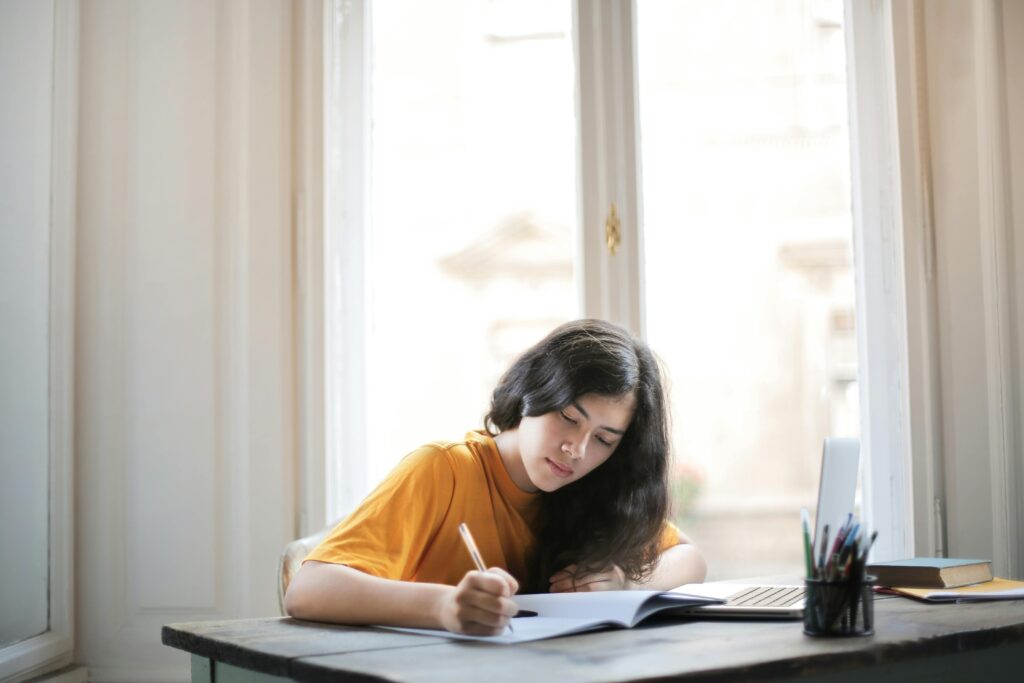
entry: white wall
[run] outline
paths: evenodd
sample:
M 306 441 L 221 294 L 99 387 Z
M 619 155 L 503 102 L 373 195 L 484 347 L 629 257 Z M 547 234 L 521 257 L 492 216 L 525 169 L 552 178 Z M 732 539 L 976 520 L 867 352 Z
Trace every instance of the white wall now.
M 81 4 L 76 380 L 77 661 L 87 666 L 93 681 L 185 680 L 189 656 L 160 644 L 160 626 L 171 622 L 277 615 L 275 562 L 284 544 L 295 536 L 294 470 L 296 446 L 293 342 L 292 147 L 292 4 L 287 2 L 124 2 L 105 0 Z
M 1008 378 L 1016 405 L 1016 415 L 1010 417 L 1016 426 L 1015 439 L 1016 484 L 1018 496 L 1016 502 L 1016 534 L 1018 539 L 1024 535 L 1024 2 L 1008 2 L 1002 7 L 1005 77 L 1007 85 L 1006 98 L 1006 121 L 1012 122 L 1008 140 L 1009 160 L 1009 175 L 1007 187 L 1010 197 L 1009 209 L 1012 220 L 1012 236 L 1006 257 L 1012 265 L 1008 273 L 1009 300 L 1012 312 L 1010 333 L 1015 347 L 1009 360 L 1010 370 Z M 1024 576 L 1024 547 L 1018 547 L 1017 562 L 1017 576 Z

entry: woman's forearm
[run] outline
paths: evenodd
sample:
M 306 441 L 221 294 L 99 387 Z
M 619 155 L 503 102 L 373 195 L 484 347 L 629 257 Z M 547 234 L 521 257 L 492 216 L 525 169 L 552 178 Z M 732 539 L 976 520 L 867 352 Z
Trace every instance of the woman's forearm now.
M 290 616 L 307 620 L 358 625 L 376 624 L 420 628 L 444 628 L 440 619 L 442 602 L 455 588 L 447 585 L 398 581 L 376 577 L 343 565 L 310 561 L 304 564 L 289 585 L 285 599 L 285 608 Z

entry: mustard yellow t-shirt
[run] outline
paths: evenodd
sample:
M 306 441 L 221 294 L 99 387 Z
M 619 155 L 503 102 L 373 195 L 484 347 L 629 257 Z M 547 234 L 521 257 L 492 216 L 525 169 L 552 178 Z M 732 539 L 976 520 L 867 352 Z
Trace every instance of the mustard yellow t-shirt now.
M 521 583 L 527 578 L 527 563 L 536 540 L 531 529 L 539 508 L 539 493 L 525 493 L 511 480 L 492 437 L 482 432 L 469 432 L 463 442 L 437 442 L 421 447 L 404 458 L 392 473 L 304 559 L 345 565 L 381 578 L 455 585 L 475 566 L 461 539 L 457 526 L 464 521 L 472 532 L 487 567 L 502 566 Z M 679 529 L 667 522 L 662 537 L 662 549 L 680 543 Z

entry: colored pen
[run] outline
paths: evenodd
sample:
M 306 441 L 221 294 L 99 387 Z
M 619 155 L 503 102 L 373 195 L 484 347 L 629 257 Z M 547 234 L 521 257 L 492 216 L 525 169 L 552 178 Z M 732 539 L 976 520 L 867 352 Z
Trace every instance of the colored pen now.
M 823 577 L 825 570 L 830 526 L 826 523 L 823 528 L 818 565 L 820 571 Z
M 837 533 L 832 549 L 832 554 L 838 553 L 850 529 L 850 525 L 852 520 L 852 513 L 848 513 L 847 519 L 840 528 Z
M 810 537 L 810 525 L 808 512 L 806 508 L 801 508 L 802 528 L 803 543 L 804 549 L 806 574 L 808 578 L 813 578 L 814 574 L 813 563 L 813 554 Z
M 843 547 L 848 547 L 856 541 L 860 528 L 860 524 L 856 523 L 851 529 L 844 540 Z
M 868 554 L 878 535 L 878 531 L 876 530 L 872 532 L 872 533 L 862 552 L 860 557 L 862 562 L 866 563 Z
M 482 558 L 468 527 L 465 523 L 461 523 L 458 528 L 461 536 L 477 569 L 482 572 L 487 572 L 487 568 L 483 562 Z M 510 621 L 508 625 L 509 632 L 515 633 Z

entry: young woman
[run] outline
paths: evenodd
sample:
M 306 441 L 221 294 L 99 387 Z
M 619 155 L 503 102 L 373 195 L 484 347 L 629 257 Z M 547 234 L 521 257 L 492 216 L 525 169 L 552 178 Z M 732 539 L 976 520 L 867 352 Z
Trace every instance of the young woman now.
M 470 432 L 462 442 L 429 444 L 406 456 L 385 481 L 308 556 L 286 591 L 286 610 L 296 618 L 329 622 L 435 628 L 477 635 L 500 634 L 517 610 L 510 597 L 522 587 L 526 592 L 664 589 L 704 580 L 705 563 L 698 549 L 668 520 L 667 474 L 669 455 L 665 398 L 656 360 L 646 345 L 618 326 L 594 319 L 564 324 L 526 352 L 508 369 L 493 394 L 485 432 Z M 477 572 L 457 529 L 462 522 L 472 530 L 483 558 L 493 569 Z

